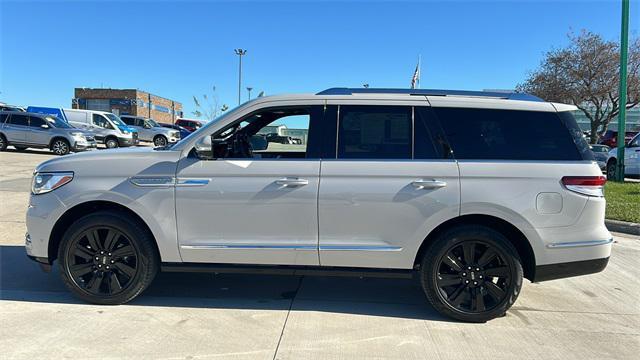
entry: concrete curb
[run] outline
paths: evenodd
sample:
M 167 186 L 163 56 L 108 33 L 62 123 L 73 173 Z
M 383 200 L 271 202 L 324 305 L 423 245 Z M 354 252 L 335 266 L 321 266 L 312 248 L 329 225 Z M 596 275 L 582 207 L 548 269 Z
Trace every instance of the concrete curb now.
M 640 235 L 640 224 L 636 223 L 626 222 L 622 221 L 605 219 L 605 225 L 610 231 L 628 234 L 635 235 Z

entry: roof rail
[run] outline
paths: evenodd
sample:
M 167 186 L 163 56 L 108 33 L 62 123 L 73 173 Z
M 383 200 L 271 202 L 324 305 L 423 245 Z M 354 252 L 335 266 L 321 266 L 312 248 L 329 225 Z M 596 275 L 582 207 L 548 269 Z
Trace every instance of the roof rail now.
M 527 93 L 479 91 L 455 90 L 423 89 L 411 89 L 389 88 L 345 88 L 338 87 L 327 89 L 317 93 L 316 95 L 342 95 L 365 94 L 403 94 L 410 95 L 433 96 L 452 96 L 475 97 L 482 97 L 502 99 L 530 101 L 544 102 L 543 99 Z

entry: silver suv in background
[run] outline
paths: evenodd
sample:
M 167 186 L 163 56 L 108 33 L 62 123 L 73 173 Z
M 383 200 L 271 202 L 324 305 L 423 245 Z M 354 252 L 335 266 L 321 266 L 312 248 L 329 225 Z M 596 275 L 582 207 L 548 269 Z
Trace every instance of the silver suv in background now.
M 155 146 L 160 147 L 175 143 L 180 140 L 180 132 L 176 130 L 164 127 L 158 124 L 155 120 L 139 116 L 125 115 L 121 115 L 120 117 L 123 122 L 129 126 L 135 128 L 138 132 L 138 137 L 140 141 L 152 142 Z
M 134 146 L 138 144 L 138 134 L 136 130 L 127 126 L 119 117 L 112 113 L 108 112 L 92 110 L 72 109 L 64 109 L 65 116 L 71 125 L 92 132 L 98 142 L 103 143 L 108 148 L 112 148 Z
M 31 113 L 19 111 L 0 111 L 0 151 L 4 151 L 8 145 L 12 145 L 18 150 L 23 150 L 29 147 L 34 148 L 48 148 L 58 155 L 64 155 L 70 152 L 77 152 L 96 148 L 96 141 L 91 133 L 75 128 L 63 120 L 53 116 L 35 113 Z
M 361 276 L 419 277 L 428 302 L 442 314 L 465 321 L 482 322 L 502 315 L 516 302 L 524 278 L 537 282 L 603 271 L 611 253 L 612 237 L 605 226 L 604 178 L 572 114 L 574 106 L 547 102 L 525 94 L 429 90 L 337 88 L 314 94 L 260 97 L 233 109 L 172 146 L 72 156 L 45 161 L 36 168 L 27 216 L 26 252 L 46 269 L 57 260 L 64 283 L 78 297 L 96 304 L 120 304 L 129 301 L 146 289 L 158 271 L 267 272 L 298 274 L 349 274 Z M 285 144 L 265 141 L 271 132 L 294 136 L 301 142 Z

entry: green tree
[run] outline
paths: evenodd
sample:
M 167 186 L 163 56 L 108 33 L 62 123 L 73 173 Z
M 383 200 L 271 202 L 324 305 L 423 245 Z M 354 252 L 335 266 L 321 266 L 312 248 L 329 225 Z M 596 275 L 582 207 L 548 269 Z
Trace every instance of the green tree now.
M 620 109 L 619 98 L 619 42 L 604 40 L 600 35 L 584 30 L 578 35 L 569 33 L 570 44 L 565 47 L 547 52 L 538 69 L 530 73 L 525 82 L 517 86 L 518 91 L 530 93 L 549 101 L 573 104 L 590 120 L 591 133 L 590 138 L 591 143 L 596 143 L 607 129 L 611 121 L 617 117 Z M 628 109 L 637 105 L 640 100 L 640 40 L 637 38 L 630 42 L 628 69 L 628 95 L 627 102 L 624 106 Z

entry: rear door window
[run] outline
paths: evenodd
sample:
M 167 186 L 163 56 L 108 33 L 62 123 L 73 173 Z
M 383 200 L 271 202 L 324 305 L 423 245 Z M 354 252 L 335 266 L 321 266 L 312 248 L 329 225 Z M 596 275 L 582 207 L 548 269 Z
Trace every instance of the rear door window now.
M 9 123 L 13 125 L 28 126 L 28 116 L 24 115 L 21 115 L 13 114 L 10 116 Z
M 339 111 L 338 128 L 338 159 L 412 159 L 412 108 L 407 106 L 341 106 Z
M 544 112 L 464 108 L 437 108 L 433 108 L 441 124 L 456 159 L 511 160 L 581 160 L 588 159 L 593 156 L 588 146 L 571 115 L 571 119 L 561 119 L 556 112 Z
M 130 125 L 134 125 L 134 118 L 128 117 L 121 117 L 121 118 L 125 124 Z

